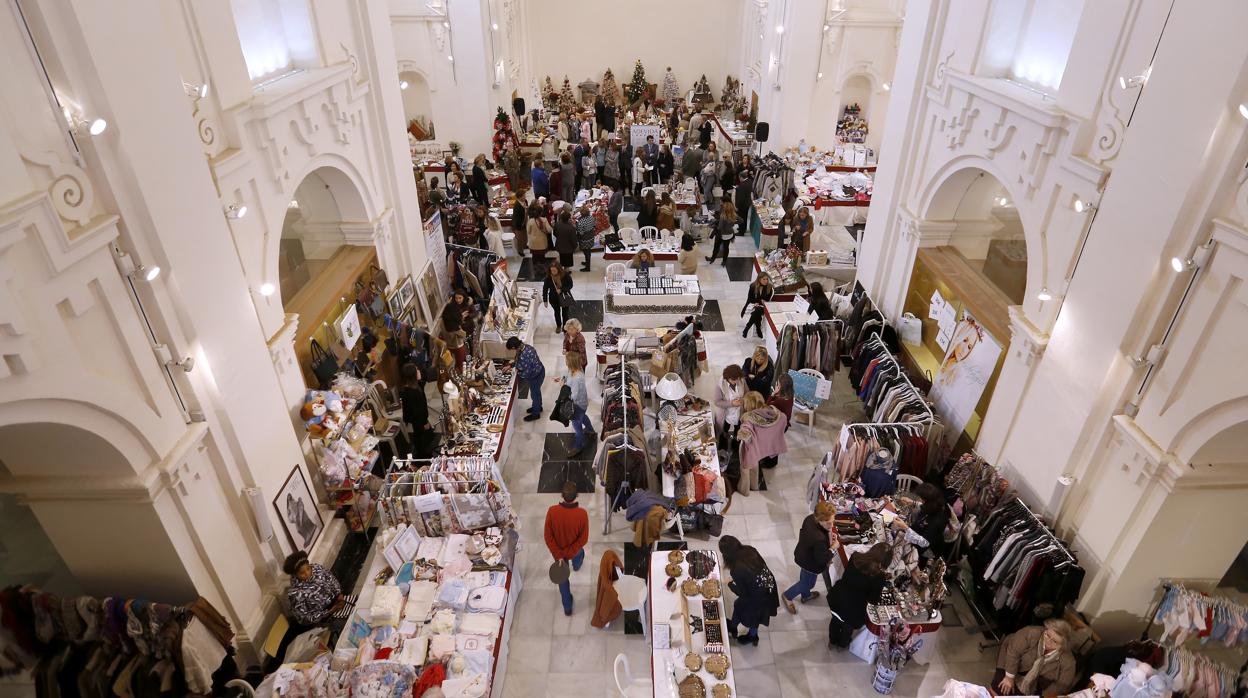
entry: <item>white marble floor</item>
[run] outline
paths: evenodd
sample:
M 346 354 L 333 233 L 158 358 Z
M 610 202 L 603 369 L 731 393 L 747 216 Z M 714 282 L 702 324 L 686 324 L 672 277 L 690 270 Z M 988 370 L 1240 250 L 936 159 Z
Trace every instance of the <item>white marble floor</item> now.
M 632 539 L 631 530 L 617 514 L 611 535 L 602 534 L 604 507 L 601 494 L 580 496 L 592 522 L 585 566 L 573 574 L 574 614 L 564 617 L 555 586 L 546 578 L 550 559 L 542 537 L 544 514 L 559 495 L 536 493 L 544 433 L 564 428 L 543 418 L 534 422 L 517 421 L 504 474 L 521 516 L 522 550 L 517 561 L 525 582 L 512 627 L 509 664 L 504 685 L 505 696 L 617 696 L 612 670 L 616 654 L 627 654 L 635 674 L 648 674 L 649 650 L 642 635 L 624 635 L 622 618 L 605 631 L 589 627 L 598 563 L 604 551 L 613 547 L 623 558 L 623 543 Z M 874 668 L 848 653 L 827 649 L 828 609 L 818 601 L 791 615 L 783 610 L 762 633 L 758 647 L 732 646 L 739 697 L 876 696 L 870 685 Z M 789 451 L 767 475 L 769 490 L 734 499 L 723 530 L 760 549 L 783 590 L 796 579 L 792 551 L 801 522 L 808 512 L 803 493 L 811 470 L 833 442 L 842 421 L 862 417 L 844 374 L 835 383 L 836 393 L 819 411 L 816 431 L 797 424 L 788 434 Z M 927 645 L 899 676 L 893 694 L 900 696 L 936 696 L 948 678 L 988 682 L 996 651 L 979 652 L 980 636 L 955 626 L 924 637 Z M 717 264 L 699 269 L 705 297 L 719 300 L 727 331 L 706 333 L 711 372 L 699 378 L 693 392 L 709 400 L 723 365 L 744 361 L 760 340 L 741 338 L 742 321 L 737 316 L 746 296 L 746 282 L 730 283 L 723 267 Z M 551 377 L 562 373 L 561 341 L 548 308 L 541 310 L 535 342 Z M 602 298 L 604 262 L 596 257 L 592 273 L 575 272 L 575 298 L 583 300 Z M 753 241 L 745 236 L 734 241 L 733 256 L 753 256 Z M 552 405 L 558 388 L 547 380 L 544 403 Z M 591 377 L 591 414 L 597 414 L 596 381 Z M 691 548 L 713 547 L 716 541 L 689 540 Z

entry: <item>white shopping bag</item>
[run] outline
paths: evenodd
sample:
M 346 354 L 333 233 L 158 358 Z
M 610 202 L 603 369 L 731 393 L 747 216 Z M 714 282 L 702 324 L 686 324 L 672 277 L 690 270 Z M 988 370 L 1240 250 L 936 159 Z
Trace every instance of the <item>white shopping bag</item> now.
M 876 656 L 876 644 L 878 640 L 877 636 L 870 631 L 868 627 L 864 624 L 855 634 L 849 648 L 851 653 L 868 663 L 874 663 Z

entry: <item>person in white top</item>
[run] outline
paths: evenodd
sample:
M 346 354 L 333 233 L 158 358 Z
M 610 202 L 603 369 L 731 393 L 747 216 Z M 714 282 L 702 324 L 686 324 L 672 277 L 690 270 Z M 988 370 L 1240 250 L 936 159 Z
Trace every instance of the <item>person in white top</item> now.
M 633 161 L 632 178 L 634 193 L 634 197 L 640 197 L 644 182 L 644 177 L 646 166 L 644 158 L 644 151 L 640 149 L 636 149 Z

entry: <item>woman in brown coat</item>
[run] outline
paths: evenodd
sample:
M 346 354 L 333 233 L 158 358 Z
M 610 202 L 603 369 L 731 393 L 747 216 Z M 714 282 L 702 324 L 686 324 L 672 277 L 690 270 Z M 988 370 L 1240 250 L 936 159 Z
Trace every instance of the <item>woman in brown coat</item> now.
M 1041 626 L 1025 627 L 1006 637 L 999 652 L 997 669 L 992 684 L 1003 695 L 1057 695 L 1067 693 L 1073 686 L 1077 677 L 1076 661 L 1067 646 L 1071 629 L 1067 622 L 1057 619 L 1049 619 Z

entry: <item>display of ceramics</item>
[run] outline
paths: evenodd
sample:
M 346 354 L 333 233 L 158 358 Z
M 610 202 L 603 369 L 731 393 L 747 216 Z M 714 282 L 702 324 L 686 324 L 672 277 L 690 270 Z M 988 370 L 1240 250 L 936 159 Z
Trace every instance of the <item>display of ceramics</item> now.
M 725 683 L 721 683 L 715 685 L 712 689 L 712 698 L 731 698 L 732 694 L 731 687 Z
M 673 550 L 669 552 L 668 559 L 670 563 L 681 563 L 684 559 L 684 552 L 679 550 Z
M 692 672 L 702 669 L 703 661 L 700 655 L 690 652 L 684 656 L 684 664 L 687 669 Z
M 695 674 L 691 674 L 679 683 L 678 690 L 679 698 L 706 698 L 706 692 L 705 685 L 701 678 Z

